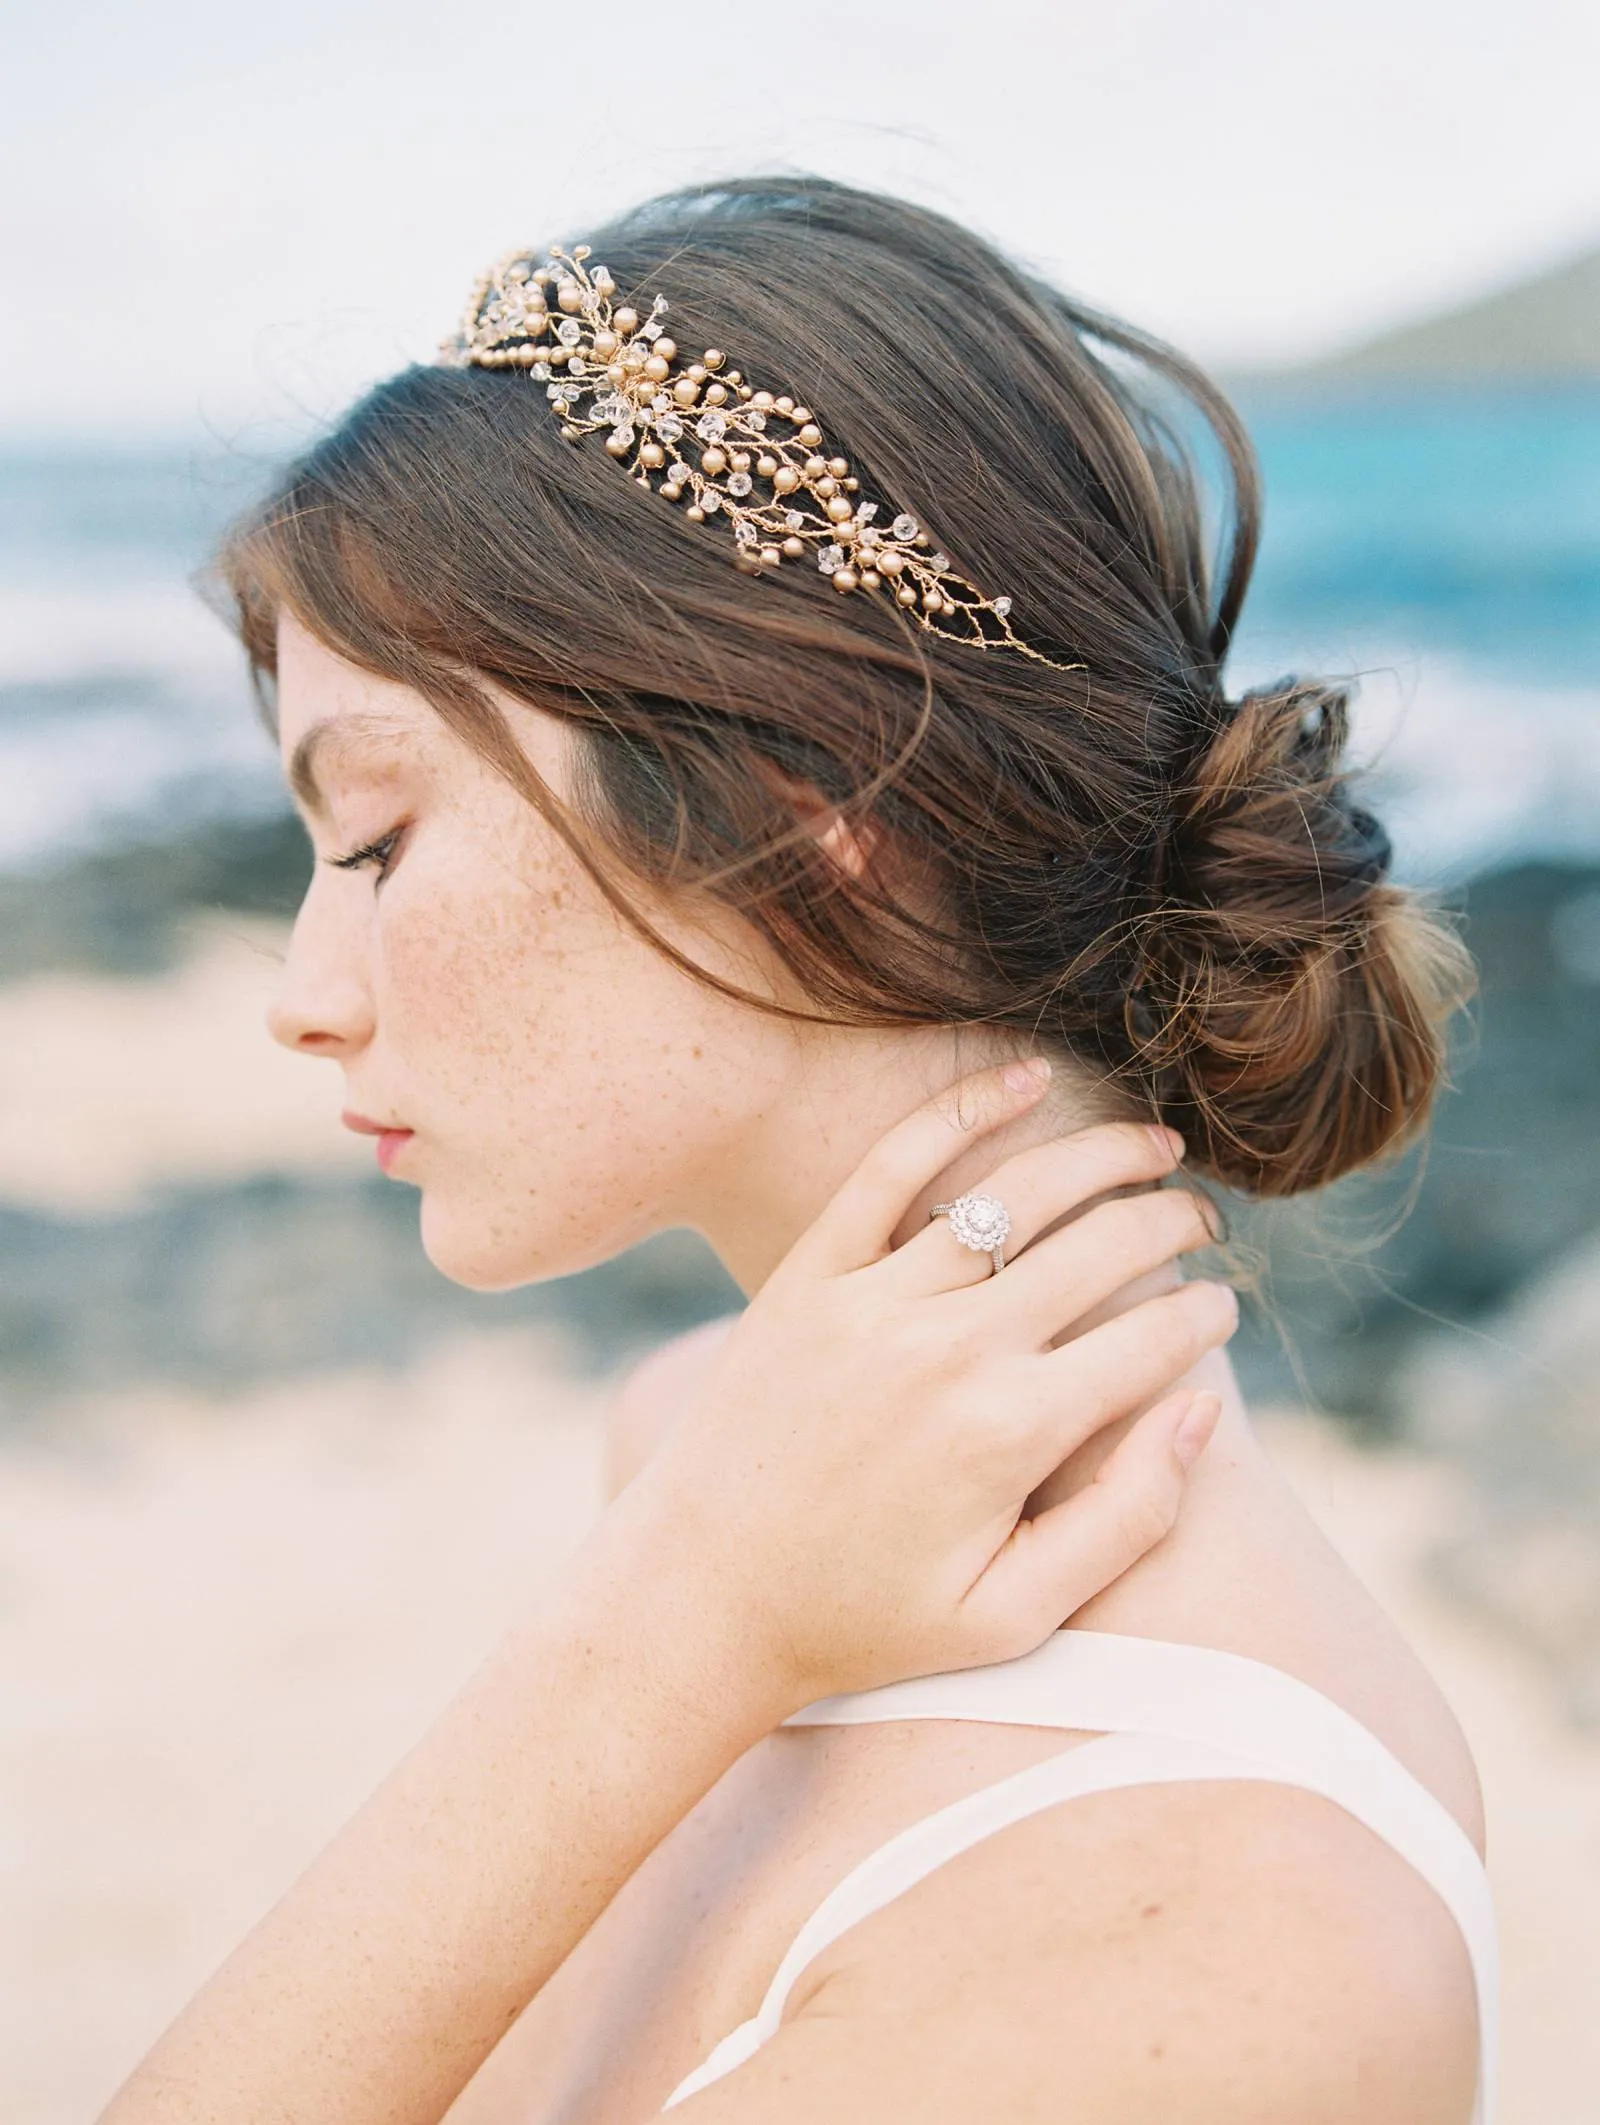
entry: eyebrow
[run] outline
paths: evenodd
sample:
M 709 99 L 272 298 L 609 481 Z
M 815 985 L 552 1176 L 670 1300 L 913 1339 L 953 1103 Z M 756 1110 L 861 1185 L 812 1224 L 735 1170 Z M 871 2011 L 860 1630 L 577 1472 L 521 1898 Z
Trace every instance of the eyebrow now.
M 318 777 L 318 763 L 320 759 L 345 760 L 364 754 L 396 753 L 402 742 L 402 733 L 380 718 L 352 714 L 324 719 L 307 729 L 296 744 L 286 772 L 290 790 L 309 813 L 320 819 L 327 817 L 327 799 Z

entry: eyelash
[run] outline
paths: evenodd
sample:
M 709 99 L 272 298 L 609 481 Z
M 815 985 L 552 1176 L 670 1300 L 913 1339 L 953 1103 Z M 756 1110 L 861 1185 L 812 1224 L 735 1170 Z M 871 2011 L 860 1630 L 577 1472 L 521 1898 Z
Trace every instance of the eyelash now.
M 379 883 L 387 876 L 391 867 L 390 859 L 404 829 L 397 827 L 385 835 L 342 856 L 328 859 L 333 868 L 355 871 L 374 863 L 378 865 L 378 877 Z

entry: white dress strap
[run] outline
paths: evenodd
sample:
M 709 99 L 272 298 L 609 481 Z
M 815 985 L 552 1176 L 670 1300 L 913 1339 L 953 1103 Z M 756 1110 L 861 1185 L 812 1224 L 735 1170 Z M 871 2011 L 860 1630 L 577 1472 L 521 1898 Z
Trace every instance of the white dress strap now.
M 914 1824 L 874 1852 L 839 1883 L 804 1926 L 781 1963 L 756 2015 L 731 2033 L 669 2097 L 668 2109 L 744 2063 L 777 2031 L 792 1989 L 806 1968 L 842 1935 L 949 1861 L 1005 1827 L 1073 1798 L 1132 1786 L 1205 1780 L 1265 1780 L 1316 1791 L 1343 1808 L 1411 1862 L 1441 1897 L 1462 1931 L 1475 1977 L 1480 2024 L 1480 2074 L 1474 2125 L 1488 2125 L 1496 2078 L 1497 1952 L 1487 1879 L 1476 1851 L 1452 1816 L 1363 1725 L 1308 1685 L 1265 1664 L 1204 1648 L 1065 1630 L 1024 1660 L 902 1684 L 810 1706 L 789 1724 L 857 1724 L 932 1717 L 1069 1728 L 1101 1735 L 973 1794 Z

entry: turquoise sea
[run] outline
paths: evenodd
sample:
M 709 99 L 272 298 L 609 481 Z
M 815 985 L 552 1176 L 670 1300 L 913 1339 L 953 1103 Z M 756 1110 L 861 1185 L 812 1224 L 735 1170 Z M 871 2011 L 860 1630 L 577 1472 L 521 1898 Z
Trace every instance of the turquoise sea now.
M 1383 398 L 1310 399 L 1256 389 L 1239 394 L 1263 458 L 1268 496 L 1266 543 L 1231 676 L 1239 684 L 1293 670 L 1332 671 L 1360 678 L 1357 732 L 1394 826 L 1402 871 L 1446 883 L 1517 853 L 1600 854 L 1600 392 L 1415 392 Z M 0 869 L 36 868 L 79 846 L 147 831 L 153 818 L 279 805 L 275 765 L 252 717 L 233 646 L 186 581 L 215 528 L 269 471 L 243 453 L 200 447 L 118 457 L 16 452 L 0 455 Z

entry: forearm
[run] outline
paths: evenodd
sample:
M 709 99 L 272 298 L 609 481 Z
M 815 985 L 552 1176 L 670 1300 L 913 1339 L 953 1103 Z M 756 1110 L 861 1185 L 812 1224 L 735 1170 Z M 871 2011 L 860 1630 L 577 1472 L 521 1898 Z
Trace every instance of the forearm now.
M 743 1685 L 752 1661 L 734 1626 L 722 1629 L 703 1589 L 643 1561 L 649 1546 L 634 1539 L 649 1502 L 640 1497 L 631 1524 L 614 1508 L 557 1599 L 512 1633 L 404 1762 L 193 2001 L 112 2102 L 102 2125 L 247 2125 L 291 2119 L 298 2125 L 433 2125 L 501 2036 L 656 1843 L 784 1709 Z

